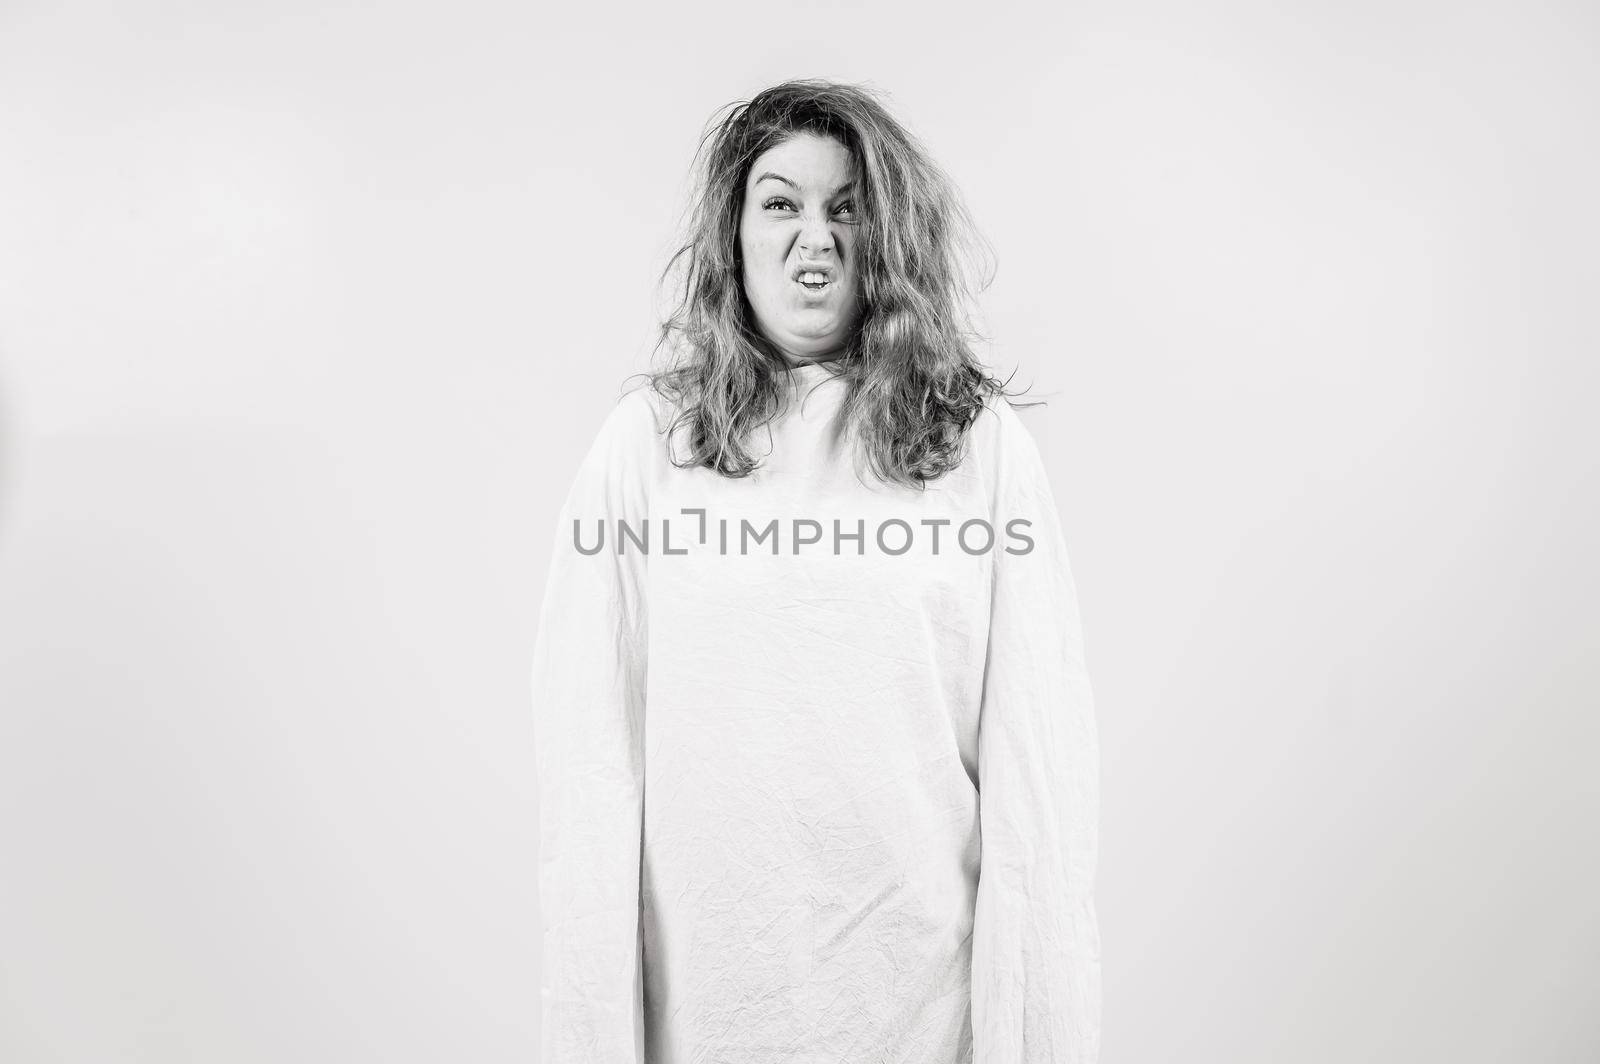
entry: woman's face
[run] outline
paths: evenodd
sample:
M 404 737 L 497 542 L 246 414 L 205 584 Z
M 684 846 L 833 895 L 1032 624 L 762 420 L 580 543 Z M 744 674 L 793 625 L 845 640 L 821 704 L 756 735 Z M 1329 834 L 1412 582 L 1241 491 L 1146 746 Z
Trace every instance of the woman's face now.
M 831 360 L 839 355 L 859 316 L 859 283 L 856 238 L 859 219 L 851 156 L 843 144 L 832 138 L 804 132 L 774 146 L 755 159 L 747 177 L 739 228 L 743 287 L 761 333 L 793 362 Z

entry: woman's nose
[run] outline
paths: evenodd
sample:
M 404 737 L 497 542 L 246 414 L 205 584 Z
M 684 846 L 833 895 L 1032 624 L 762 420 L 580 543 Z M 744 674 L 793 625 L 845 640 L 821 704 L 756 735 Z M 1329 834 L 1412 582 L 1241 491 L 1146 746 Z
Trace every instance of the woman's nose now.
M 833 239 L 826 221 L 813 215 L 803 225 L 800 242 L 802 250 L 813 256 L 833 250 Z

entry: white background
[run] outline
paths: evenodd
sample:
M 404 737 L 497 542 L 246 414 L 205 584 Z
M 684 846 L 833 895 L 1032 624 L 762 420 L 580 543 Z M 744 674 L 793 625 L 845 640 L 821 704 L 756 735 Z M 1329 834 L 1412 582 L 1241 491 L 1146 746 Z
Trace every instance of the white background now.
M 1045 449 L 1073 552 L 1103 741 L 1102 918 L 1106 1063 L 1581 1062 L 1600 1058 L 1600 853 L 1597 455 L 1600 18 L 1592 4 L 1479 3 L 671 4 L 544 10 L 540 4 L 4 3 L 0 19 L 0 1060 L 42 1062 L 531 1061 L 537 1020 L 536 823 L 526 672 L 559 498 L 626 375 L 648 367 L 658 293 L 702 125 L 717 108 L 789 76 L 870 82 L 951 172 L 999 256 L 996 284 L 983 296 L 993 365 L 1051 402 L 1022 415 Z

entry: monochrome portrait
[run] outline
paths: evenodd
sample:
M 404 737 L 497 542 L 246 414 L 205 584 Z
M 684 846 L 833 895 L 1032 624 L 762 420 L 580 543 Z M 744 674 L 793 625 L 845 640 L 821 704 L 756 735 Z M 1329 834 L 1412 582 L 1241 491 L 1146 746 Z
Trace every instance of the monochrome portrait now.
M 4 1064 L 1404 1064 L 1598 1061 L 1597 671 L 1597 237 L 1600 18 L 1585 4 L 744 5 L 264 4 L 20 0 L 0 6 L 0 1061 Z

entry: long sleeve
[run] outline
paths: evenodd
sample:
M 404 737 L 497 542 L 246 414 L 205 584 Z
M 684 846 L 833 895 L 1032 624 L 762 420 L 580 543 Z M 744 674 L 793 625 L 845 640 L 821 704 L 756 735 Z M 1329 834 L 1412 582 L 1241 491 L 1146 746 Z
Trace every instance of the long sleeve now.
M 1001 404 L 995 498 L 997 535 L 988 644 L 979 721 L 978 754 L 981 852 L 972 949 L 973 1064 L 1095 1064 L 1099 1056 L 1101 995 L 1098 923 L 1094 899 L 1098 827 L 1099 755 L 1093 696 L 1084 660 L 1079 612 L 1061 524 L 1038 448 L 1015 412 Z
M 618 520 L 643 536 L 646 503 L 634 407 L 627 400 L 612 410 L 583 461 L 561 510 L 533 656 L 532 687 L 540 817 L 539 891 L 543 925 L 540 1064 L 643 1064 L 640 878 L 644 779 L 645 641 L 647 617 L 643 595 L 645 556 L 631 540 L 618 555 Z M 583 548 L 592 549 L 604 523 L 604 549 L 584 555 L 575 542 L 574 523 L 579 523 Z

